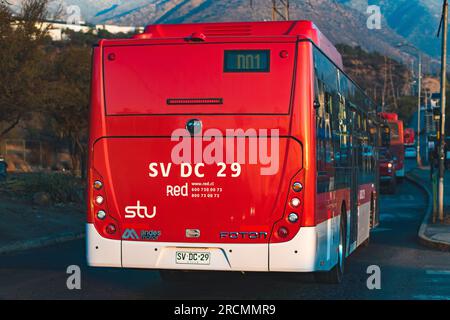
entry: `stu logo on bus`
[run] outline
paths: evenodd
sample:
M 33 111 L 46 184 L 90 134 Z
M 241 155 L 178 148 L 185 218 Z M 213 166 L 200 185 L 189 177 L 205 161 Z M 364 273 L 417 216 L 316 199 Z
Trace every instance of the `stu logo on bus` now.
M 152 210 L 152 214 L 148 212 L 148 207 L 146 206 L 141 205 L 140 201 L 137 201 L 137 204 L 134 206 L 129 206 L 125 207 L 125 218 L 130 219 L 136 218 L 137 217 L 143 219 L 151 219 L 155 217 L 156 215 L 156 210 L 157 210 L 156 206 L 153 206 Z

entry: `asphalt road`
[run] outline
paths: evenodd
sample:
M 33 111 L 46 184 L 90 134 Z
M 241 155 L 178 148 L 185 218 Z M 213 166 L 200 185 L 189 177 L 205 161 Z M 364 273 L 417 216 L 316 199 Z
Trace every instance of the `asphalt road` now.
M 381 225 L 372 235 L 370 247 L 358 249 L 347 261 L 347 273 L 342 285 L 327 285 L 314 283 L 311 275 L 259 274 L 219 273 L 195 274 L 189 282 L 178 284 L 169 284 L 162 281 L 158 272 L 146 270 L 98 269 L 88 268 L 85 263 L 84 241 L 77 241 L 42 249 L 6 256 L 0 256 L 0 299 L 162 299 L 450 299 L 450 255 L 420 246 L 417 241 L 417 231 L 423 216 L 425 201 L 424 196 L 417 187 L 406 181 L 399 186 L 397 194 L 383 196 L 381 206 Z M 68 290 L 66 286 L 67 275 L 66 270 L 69 265 L 77 265 L 81 267 L 81 290 Z M 367 268 L 372 265 L 380 266 L 381 273 L 381 290 L 368 290 L 366 283 L 368 277 Z

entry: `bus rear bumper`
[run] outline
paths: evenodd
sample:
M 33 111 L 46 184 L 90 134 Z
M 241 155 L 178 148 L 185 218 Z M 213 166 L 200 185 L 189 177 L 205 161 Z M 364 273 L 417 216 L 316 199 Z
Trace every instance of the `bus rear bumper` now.
M 290 241 L 282 243 L 266 244 L 250 244 L 184 243 L 172 243 L 110 240 L 103 237 L 99 234 L 93 224 L 87 224 L 87 261 L 89 266 L 98 267 L 115 267 L 153 269 L 230 271 L 289 272 L 307 272 L 328 270 L 333 266 L 332 259 L 325 262 L 327 255 L 326 251 L 327 245 L 326 240 L 321 236 L 325 230 L 317 230 L 331 227 L 329 226 L 303 227 L 297 235 Z M 210 265 L 176 264 L 176 252 L 204 251 L 211 252 Z M 321 239 L 326 241 L 321 246 Z
M 99 234 L 93 224 L 86 224 L 86 245 L 87 263 L 89 266 L 104 267 L 122 267 L 121 258 L 121 240 L 116 240 L 106 239 Z

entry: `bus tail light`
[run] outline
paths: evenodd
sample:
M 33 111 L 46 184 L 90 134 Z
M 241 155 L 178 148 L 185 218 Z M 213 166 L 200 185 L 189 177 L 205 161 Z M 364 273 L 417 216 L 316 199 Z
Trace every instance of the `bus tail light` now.
M 111 223 L 107 225 L 105 229 L 106 233 L 111 234 L 109 235 L 113 235 L 117 232 L 117 228 L 115 224 L 113 224 Z
M 97 213 L 97 218 L 101 220 L 104 220 L 106 217 L 106 212 L 102 210 L 99 210 Z
M 275 223 L 273 230 L 274 235 L 271 239 L 270 242 L 283 242 L 291 240 L 299 231 L 304 222 L 305 217 L 304 214 L 304 189 L 305 173 L 303 169 L 294 176 L 290 182 L 283 217 Z
M 277 232 L 279 237 L 282 238 L 287 238 L 289 234 L 289 230 L 285 227 L 280 227 Z
M 297 208 L 301 203 L 301 200 L 298 198 L 292 198 L 290 203 L 293 208 Z
M 95 180 L 93 184 L 94 189 L 99 190 L 103 187 L 103 183 L 99 180 Z
M 94 168 L 91 171 L 91 181 L 89 193 L 89 202 L 90 217 L 89 222 L 94 224 L 98 232 L 105 238 L 119 240 L 120 238 L 120 230 L 118 220 L 112 212 L 111 208 L 108 207 L 108 200 L 106 196 L 107 184 L 98 172 Z
M 223 103 L 223 98 L 195 98 L 175 99 L 171 98 L 166 101 L 167 105 L 222 105 Z
M 297 222 L 299 218 L 297 214 L 296 213 L 293 213 L 289 214 L 288 218 L 289 222 L 294 223 L 296 223 Z
M 303 186 L 302 183 L 298 182 L 295 182 L 292 187 L 293 191 L 299 193 L 297 192 L 301 192 L 303 190 Z
M 103 204 L 104 200 L 104 199 L 103 197 L 99 195 L 99 197 L 98 195 L 95 199 L 95 202 L 99 205 Z

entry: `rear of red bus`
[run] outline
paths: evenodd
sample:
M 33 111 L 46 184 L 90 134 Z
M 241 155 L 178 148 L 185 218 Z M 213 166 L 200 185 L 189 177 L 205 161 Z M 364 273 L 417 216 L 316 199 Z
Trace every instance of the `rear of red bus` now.
M 292 27 L 291 23 L 221 25 L 217 24 L 152 27 L 136 39 L 103 41 L 94 49 L 93 64 L 89 168 L 89 200 L 87 234 L 87 255 L 90 266 L 166 269 L 253 271 L 313 271 L 331 269 L 333 261 L 320 261 L 318 243 L 320 239 L 315 216 L 315 150 L 313 140 L 314 117 L 311 111 L 313 98 L 312 43 L 303 37 L 285 35 Z M 298 22 L 308 32 L 316 34 L 310 22 Z M 262 36 L 268 27 L 277 36 Z
M 397 177 L 402 178 L 405 176 L 405 169 L 404 165 L 405 153 L 404 128 L 403 121 L 398 119 L 398 115 L 395 113 L 380 113 L 380 116 L 387 121 L 387 123 L 390 129 L 390 145 L 389 150 L 395 159 L 396 173 Z
M 404 131 L 404 145 L 407 146 L 414 146 L 415 144 L 415 130 L 412 128 L 405 128 Z

